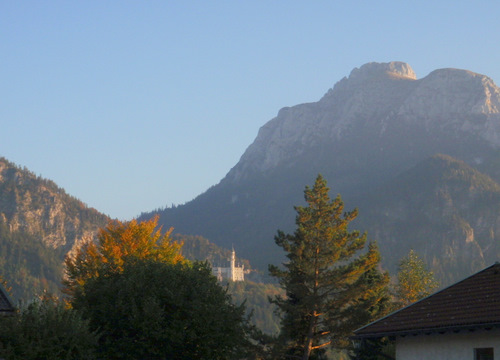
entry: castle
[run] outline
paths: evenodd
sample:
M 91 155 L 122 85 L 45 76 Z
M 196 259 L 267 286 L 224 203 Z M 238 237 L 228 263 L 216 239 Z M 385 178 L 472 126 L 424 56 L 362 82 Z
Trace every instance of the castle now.
M 233 247 L 231 256 L 230 265 L 229 267 L 220 267 L 212 266 L 212 274 L 217 277 L 218 281 L 222 281 L 223 279 L 227 279 L 233 281 L 244 281 L 244 265 L 240 266 L 235 266 L 236 258 L 234 249 Z

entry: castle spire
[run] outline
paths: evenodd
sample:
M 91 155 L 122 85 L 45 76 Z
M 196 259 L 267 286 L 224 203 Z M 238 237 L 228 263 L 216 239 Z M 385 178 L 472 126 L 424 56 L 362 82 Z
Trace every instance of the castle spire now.
M 230 276 L 232 281 L 235 281 L 236 277 L 235 268 L 235 253 L 234 246 L 232 246 L 232 250 L 230 266 Z

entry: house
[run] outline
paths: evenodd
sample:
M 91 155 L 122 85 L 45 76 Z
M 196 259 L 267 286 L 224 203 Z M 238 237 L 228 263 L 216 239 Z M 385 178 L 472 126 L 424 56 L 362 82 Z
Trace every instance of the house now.
M 15 309 L 12 302 L 7 293 L 7 292 L 0 282 L 0 316 L 3 315 L 13 314 L 15 310 Z
M 396 355 L 396 360 L 411 360 L 422 359 L 487 360 L 500 359 L 500 263 L 495 264 L 461 281 L 355 331 L 354 341 L 362 345 L 370 340 L 388 337 L 395 341 Z

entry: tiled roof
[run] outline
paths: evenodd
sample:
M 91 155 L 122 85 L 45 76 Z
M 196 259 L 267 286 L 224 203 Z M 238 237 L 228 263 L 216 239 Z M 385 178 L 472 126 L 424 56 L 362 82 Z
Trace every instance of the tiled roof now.
M 11 312 L 15 311 L 11 301 L 8 296 L 3 286 L 0 283 L 0 313 Z
M 500 264 L 497 263 L 457 283 L 387 316 L 355 331 L 356 337 L 377 337 L 391 335 L 397 335 L 461 329 L 466 328 L 472 329 L 481 327 L 500 326 Z

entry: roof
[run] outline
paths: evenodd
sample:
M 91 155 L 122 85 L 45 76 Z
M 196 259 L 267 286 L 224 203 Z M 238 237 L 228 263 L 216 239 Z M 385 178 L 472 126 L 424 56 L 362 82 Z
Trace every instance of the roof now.
M 500 263 L 495 264 L 465 279 L 425 298 L 355 331 L 356 337 L 364 338 L 438 332 L 452 330 L 484 328 L 500 326 Z
M 14 311 L 15 309 L 4 287 L 0 283 L 0 313 L 9 313 Z

